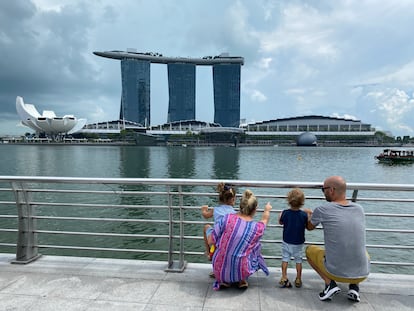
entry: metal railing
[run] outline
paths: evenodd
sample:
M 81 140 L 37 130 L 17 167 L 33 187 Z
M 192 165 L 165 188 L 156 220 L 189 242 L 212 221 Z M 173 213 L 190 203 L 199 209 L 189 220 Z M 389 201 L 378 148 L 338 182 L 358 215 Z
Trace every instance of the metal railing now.
M 215 188 L 219 182 L 224 181 L 235 186 L 239 195 L 247 188 L 251 189 L 259 200 L 260 207 L 257 218 L 259 218 L 264 204 L 269 201 L 273 206 L 270 223 L 262 240 L 264 258 L 271 264 L 279 266 L 281 257 L 282 228 L 277 222 L 278 213 L 286 207 L 286 194 L 291 188 L 299 187 L 304 190 L 306 197 L 305 206 L 312 209 L 325 200 L 321 192 L 322 183 L 306 182 L 273 182 L 229 180 L 170 179 L 117 178 L 29 177 L 25 176 L 0 176 L 0 252 L 16 253 L 15 263 L 29 263 L 40 256 L 40 250 L 45 254 L 101 257 L 167 260 L 167 271 L 184 271 L 187 261 L 205 262 L 203 235 L 203 225 L 208 222 L 201 217 L 200 206 L 206 204 L 213 206 L 218 203 Z M 414 274 L 414 263 L 411 258 L 414 247 L 414 185 L 348 183 L 349 200 L 358 202 L 364 207 L 367 223 L 367 247 L 373 265 L 381 272 L 400 272 Z M 321 227 L 306 233 L 307 244 L 324 244 Z

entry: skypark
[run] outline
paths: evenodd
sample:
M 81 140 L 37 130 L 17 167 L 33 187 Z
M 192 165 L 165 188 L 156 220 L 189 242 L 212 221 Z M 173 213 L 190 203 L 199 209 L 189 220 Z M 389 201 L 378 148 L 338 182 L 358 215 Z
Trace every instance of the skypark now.
M 149 61 L 152 63 L 168 64 L 171 63 L 184 63 L 209 66 L 217 64 L 237 64 L 244 65 L 244 58 L 239 56 L 231 56 L 227 53 L 222 53 L 217 56 L 207 56 L 200 58 L 171 57 L 166 57 L 161 54 L 148 52 L 149 53 L 142 53 L 128 50 L 126 51 L 115 51 L 93 52 L 95 55 L 103 57 L 121 60 L 126 58 L 130 58 Z

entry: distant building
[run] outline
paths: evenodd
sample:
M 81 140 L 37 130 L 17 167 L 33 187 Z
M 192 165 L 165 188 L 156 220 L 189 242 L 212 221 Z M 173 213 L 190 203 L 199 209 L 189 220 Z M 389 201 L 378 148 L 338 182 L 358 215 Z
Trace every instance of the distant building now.
M 150 124 L 150 61 L 146 60 L 130 59 L 126 58 L 121 60 L 122 93 L 121 98 L 120 117 L 121 121 L 123 119 L 139 123 L 144 126 Z
M 86 123 L 86 119 L 78 119 L 72 115 L 65 115 L 61 117 L 56 116 L 55 112 L 50 110 L 44 110 L 41 115 L 34 105 L 24 103 L 23 97 L 17 96 L 16 99 L 16 110 L 18 114 L 21 119 L 21 123 L 35 131 L 38 134 L 57 135 L 64 134 L 70 134 L 78 132 Z
M 241 67 L 244 63 L 243 57 L 233 57 L 224 52 L 218 56 L 208 56 L 201 58 L 166 57 L 157 53 L 139 53 L 132 49 L 125 51 L 94 52 L 94 54 L 103 57 L 121 60 L 122 90 L 120 118 L 139 123 L 147 127 L 151 126 L 150 117 L 150 63 L 168 64 L 169 104 L 167 122 L 172 122 L 195 119 L 196 79 L 196 66 L 213 66 L 214 106 L 214 121 L 224 127 L 238 127 L 240 118 L 240 77 Z
M 220 124 L 224 127 L 239 127 L 240 123 L 240 79 L 241 69 L 240 65 L 234 64 L 218 64 L 213 66 L 213 74 L 214 96 L 214 105 L 215 109 L 214 118 L 214 122 Z
M 246 130 L 253 135 L 258 134 L 271 134 L 275 135 L 280 134 L 289 134 L 296 135 L 303 132 L 312 132 L 320 135 L 333 134 L 338 134 L 342 133 L 346 135 L 374 135 L 375 129 L 369 124 L 363 123 L 359 120 L 355 120 L 342 118 L 330 117 L 315 115 L 311 115 L 307 116 L 302 116 L 289 118 L 285 118 L 266 121 L 262 121 L 250 124 L 242 125 Z
M 172 122 L 184 120 L 194 120 L 196 117 L 196 68 L 195 64 L 181 63 L 168 63 L 168 70 L 169 103 L 168 110 L 167 122 Z
M 329 145 L 341 144 L 366 145 L 378 143 L 375 129 L 370 124 L 364 123 L 359 120 L 354 120 L 342 118 L 330 117 L 315 115 L 302 116 L 264 121 L 249 124 L 245 124 L 241 127 L 246 130 L 246 140 L 254 141 L 256 143 L 259 141 L 276 144 L 291 144 L 294 142 L 299 145 L 314 145 L 318 144 Z

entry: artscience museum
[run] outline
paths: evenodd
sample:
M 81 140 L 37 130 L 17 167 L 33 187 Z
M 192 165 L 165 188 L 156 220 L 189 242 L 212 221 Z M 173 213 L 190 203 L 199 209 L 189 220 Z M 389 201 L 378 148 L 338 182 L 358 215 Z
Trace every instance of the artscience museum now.
M 79 131 L 83 128 L 87 121 L 86 119 L 78 119 L 72 115 L 65 115 L 61 117 L 56 116 L 55 112 L 50 110 L 44 110 L 42 114 L 40 114 L 34 105 L 24 103 L 23 98 L 17 95 L 16 100 L 16 109 L 18 114 L 21 119 L 22 124 L 34 130 L 38 133 L 42 133 L 50 135 L 56 135 L 71 134 L 75 133 Z

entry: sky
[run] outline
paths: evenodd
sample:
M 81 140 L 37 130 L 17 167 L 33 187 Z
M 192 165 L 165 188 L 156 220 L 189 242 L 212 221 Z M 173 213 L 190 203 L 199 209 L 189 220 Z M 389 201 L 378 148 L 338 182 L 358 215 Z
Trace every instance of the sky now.
M 35 105 L 39 111 L 52 110 L 59 116 L 70 115 L 87 119 L 89 123 L 117 120 L 119 116 L 121 88 L 120 61 L 96 56 L 93 51 L 125 50 L 133 48 L 140 52 L 155 52 L 171 57 L 198 57 L 219 55 L 224 52 L 232 56 L 243 56 L 245 63 L 241 70 L 241 119 L 248 123 L 300 116 L 315 115 L 355 119 L 370 124 L 378 130 L 389 132 L 396 136 L 414 136 L 414 1 L 408 0 L 375 1 L 371 0 L 233 0 L 118 0 L 96 0 L 92 1 L 70 0 L 0 0 L 0 135 L 14 135 L 32 131 L 20 124 L 15 105 L 16 96 L 22 96 L 25 102 Z M 167 65 L 151 64 L 151 126 L 167 122 L 168 98 Z M 198 66 L 196 76 L 196 120 L 213 122 L 214 116 L 212 73 L 212 66 Z

